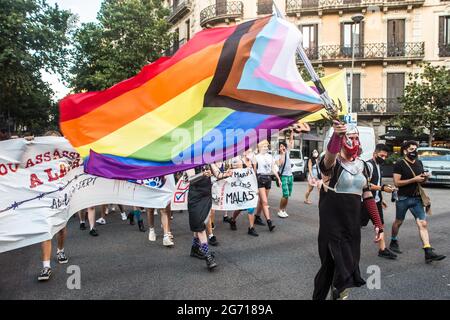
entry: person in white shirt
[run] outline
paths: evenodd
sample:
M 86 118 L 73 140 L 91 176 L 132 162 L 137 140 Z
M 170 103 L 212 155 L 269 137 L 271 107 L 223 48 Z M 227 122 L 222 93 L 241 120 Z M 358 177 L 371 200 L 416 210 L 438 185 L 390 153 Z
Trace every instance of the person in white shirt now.
M 271 221 L 269 207 L 268 202 L 268 198 L 269 192 L 271 188 L 271 174 L 275 175 L 279 185 L 281 186 L 281 180 L 278 174 L 276 164 L 274 159 L 272 155 L 268 153 L 268 149 L 269 143 L 267 140 L 262 140 L 258 145 L 258 153 L 255 158 L 257 167 L 257 176 L 259 195 L 259 201 L 257 211 L 257 216 L 262 210 L 267 221 L 268 228 L 271 232 L 275 227 Z

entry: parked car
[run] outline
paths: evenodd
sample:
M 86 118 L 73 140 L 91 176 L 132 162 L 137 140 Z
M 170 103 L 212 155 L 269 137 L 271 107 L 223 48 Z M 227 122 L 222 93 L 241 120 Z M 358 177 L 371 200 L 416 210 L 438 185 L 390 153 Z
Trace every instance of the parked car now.
M 444 148 L 426 147 L 418 148 L 418 155 L 424 166 L 424 170 L 428 170 L 431 175 L 427 181 L 427 184 L 443 184 L 441 185 L 450 184 L 450 149 Z
M 306 176 L 306 162 L 303 158 L 302 153 L 300 149 L 291 149 L 290 152 L 291 166 L 294 179 L 295 180 L 301 180 L 301 181 L 305 180 Z
M 306 179 L 306 172 L 307 168 L 305 168 L 306 164 L 306 160 L 302 159 L 302 153 L 300 149 L 291 149 L 289 154 L 290 156 L 292 172 L 294 180 L 300 180 L 302 181 Z M 276 179 L 274 175 L 273 174 L 272 179 L 274 182 Z M 276 165 L 277 170 L 281 169 Z

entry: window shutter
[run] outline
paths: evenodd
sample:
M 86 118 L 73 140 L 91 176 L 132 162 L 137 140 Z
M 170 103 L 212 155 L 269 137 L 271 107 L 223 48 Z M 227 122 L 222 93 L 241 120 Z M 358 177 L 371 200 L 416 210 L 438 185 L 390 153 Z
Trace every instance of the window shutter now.
M 438 42 L 440 45 L 444 44 L 445 40 L 444 37 L 445 31 L 444 33 L 445 23 L 445 18 L 444 16 L 440 16 L 439 19 L 439 37 Z

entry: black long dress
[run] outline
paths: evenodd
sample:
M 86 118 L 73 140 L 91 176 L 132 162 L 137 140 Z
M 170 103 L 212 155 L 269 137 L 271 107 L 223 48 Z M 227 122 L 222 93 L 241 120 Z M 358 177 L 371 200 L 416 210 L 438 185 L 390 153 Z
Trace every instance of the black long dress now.
M 315 287 L 314 288 L 313 299 L 322 300 L 326 299 L 331 286 L 337 289 L 338 295 L 347 288 L 363 286 L 365 282 L 361 277 L 359 265 L 360 257 L 360 244 L 361 240 L 360 223 L 360 214 L 361 210 L 363 189 L 361 187 L 361 194 L 338 193 L 331 190 L 326 191 L 322 186 L 320 193 L 319 208 L 320 226 L 318 240 L 319 254 L 321 262 L 321 267 L 314 280 Z M 322 173 L 330 177 L 329 187 L 334 188 L 343 170 L 345 170 L 338 159 L 333 169 L 325 170 L 322 159 L 320 165 Z M 359 175 L 363 175 L 367 181 L 367 172 L 362 171 Z M 359 176 L 360 182 L 363 177 Z
M 202 176 L 198 181 L 190 183 L 188 197 L 188 206 L 189 220 L 190 228 L 192 232 L 203 232 L 206 228 L 205 221 L 208 217 L 210 210 L 212 206 L 212 185 L 210 177 Z M 195 168 L 195 173 L 197 174 L 202 172 L 202 167 Z

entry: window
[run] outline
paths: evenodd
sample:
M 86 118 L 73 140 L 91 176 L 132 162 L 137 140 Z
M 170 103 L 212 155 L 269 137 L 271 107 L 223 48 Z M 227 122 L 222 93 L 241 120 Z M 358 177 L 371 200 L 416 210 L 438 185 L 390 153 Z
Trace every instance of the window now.
M 360 74 L 355 74 L 354 72 L 353 76 L 353 80 L 352 99 L 351 98 L 352 106 L 352 112 L 356 112 L 361 110 L 359 110 L 359 105 L 361 96 L 360 92 L 361 84 L 361 78 Z M 346 76 L 347 84 L 347 92 L 348 102 L 350 106 L 350 94 L 352 82 L 351 81 L 351 75 L 349 72 Z
M 442 57 L 449 57 L 450 55 L 450 16 L 442 16 L 440 17 L 439 18 L 439 56 Z
M 345 57 L 352 57 L 352 46 L 355 50 L 355 57 L 359 57 L 362 56 L 363 34 L 364 28 L 364 23 L 362 20 L 359 24 L 355 24 L 351 22 L 347 23 L 341 23 L 341 55 Z M 352 38 L 352 28 L 355 35 Z
M 177 28 L 174 33 L 173 36 L 173 53 L 175 53 L 179 48 L 179 29 Z
M 401 105 L 398 98 L 403 96 L 404 92 L 405 82 L 405 73 L 388 73 L 387 76 L 387 112 L 395 113 L 401 111 Z
M 303 37 L 303 48 L 304 48 L 307 55 L 310 59 L 318 59 L 318 39 L 317 34 L 318 26 L 319 25 L 316 24 L 312 25 L 305 25 L 301 26 L 301 29 Z
M 190 39 L 190 19 L 189 19 L 185 22 L 186 26 L 186 40 L 189 41 Z
M 272 14 L 273 10 L 272 5 L 273 7 L 273 0 L 258 0 L 257 5 L 257 14 L 259 15 L 268 14 Z
M 388 51 L 387 52 L 389 57 L 401 56 L 400 57 L 405 55 L 405 19 L 395 19 L 393 20 L 388 20 L 387 29 L 388 34 L 387 35 L 387 41 L 388 39 L 387 47 Z

